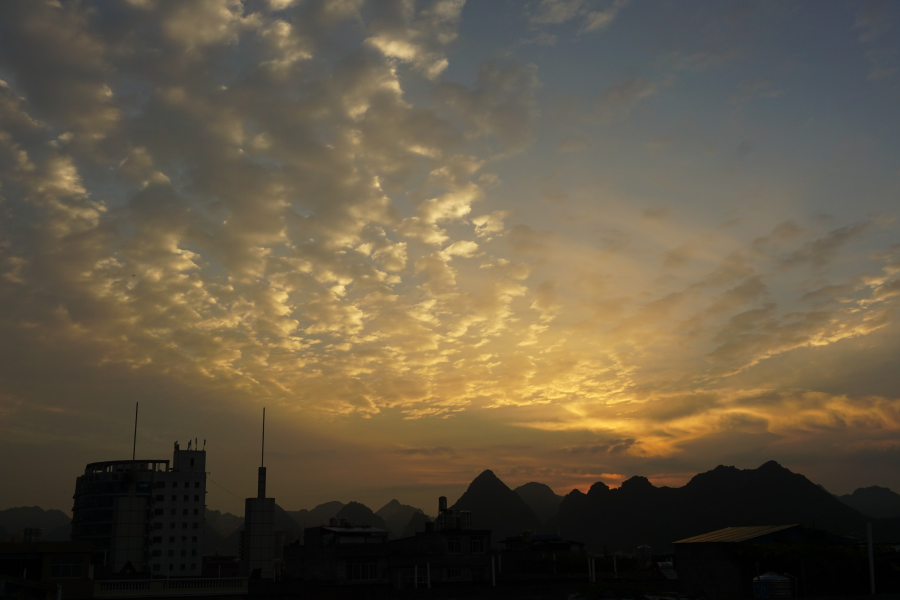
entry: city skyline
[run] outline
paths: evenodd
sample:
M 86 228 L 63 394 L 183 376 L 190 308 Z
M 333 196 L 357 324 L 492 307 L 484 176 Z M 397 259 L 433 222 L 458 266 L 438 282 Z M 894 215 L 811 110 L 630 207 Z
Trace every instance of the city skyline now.
M 0 475 L 0 507 L 32 505 L 70 510 L 71 486 L 88 462 L 127 459 L 132 449 L 134 402 L 141 402 L 137 459 L 165 458 L 175 441 L 208 440 L 209 508 L 237 513 L 255 488 L 262 406 L 268 409 L 266 447 L 269 493 L 285 509 L 309 508 L 325 500 L 359 501 L 376 508 L 393 498 L 427 510 L 439 496 L 458 497 L 477 473 L 490 468 L 511 486 L 535 480 L 561 493 L 642 474 L 658 485 L 677 485 L 720 464 L 752 469 L 772 459 L 841 495 L 871 484 L 900 489 L 900 154 L 898 6 L 889 2 L 643 2 L 639 0 L 427 1 L 211 0 L 172 3 L 130 0 L 124 3 L 7 1 L 0 8 Z

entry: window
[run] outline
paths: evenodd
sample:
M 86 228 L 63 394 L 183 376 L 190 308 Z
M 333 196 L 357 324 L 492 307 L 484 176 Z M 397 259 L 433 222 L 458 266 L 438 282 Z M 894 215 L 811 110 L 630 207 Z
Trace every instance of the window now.
M 447 539 L 447 552 L 452 554 L 456 554 L 461 553 L 462 550 L 460 538 L 453 537 Z
M 196 565 L 197 564 L 193 563 L 191 565 L 191 571 L 196 570 Z
M 192 542 L 197 542 L 198 540 L 197 536 L 193 536 L 192 538 Z
M 173 564 L 169 564 L 169 569 L 170 571 L 174 569 L 174 565 Z
M 170 524 L 170 529 L 175 529 L 176 524 L 173 522 L 171 523 Z
M 173 543 L 175 542 L 175 538 L 174 536 L 170 536 L 169 539 L 169 543 Z
M 172 502 L 177 501 L 177 495 L 172 495 L 171 498 Z
M 194 497 L 194 501 L 199 501 L 200 498 L 199 495 L 195 495 Z
M 451 567 L 447 569 L 447 573 L 448 579 L 456 579 L 461 578 L 462 574 L 462 569 L 459 567 Z
M 182 523 L 182 527 L 183 529 L 187 529 L 187 524 L 188 526 L 187 522 L 183 522 L 185 523 Z
M 191 555 L 195 557 L 197 556 L 197 550 L 195 549 L 193 549 Z
M 51 556 L 50 578 L 54 579 L 73 578 L 81 578 L 82 574 L 82 556 L 75 554 L 57 554 Z
M 152 556 L 155 557 L 160 557 L 161 555 L 161 550 L 153 550 L 152 552 Z
M 184 497 L 184 501 L 189 501 L 189 495 L 185 495 Z
M 163 515 L 164 512 L 162 508 L 158 508 L 156 509 L 155 510 L 155 515 L 159 516 Z
M 186 571 L 186 565 L 182 563 L 180 566 L 180 570 L 184 571 L 185 569 Z
M 190 465 L 193 466 L 195 465 L 195 459 L 191 458 L 190 461 Z
M 187 536 L 182 536 L 181 538 L 181 542 L 183 543 L 187 541 Z
M 378 564 L 374 562 L 365 562 L 367 563 L 356 562 L 356 563 L 347 563 L 347 579 L 353 581 L 378 580 Z
M 172 557 L 173 555 L 174 557 L 174 550 L 171 550 L 171 548 L 168 552 L 168 556 Z
M 161 522 L 156 522 L 153 524 L 153 528 L 156 529 L 162 529 L 163 525 L 163 523 Z
M 178 486 L 178 482 L 177 481 L 173 481 L 172 483 L 172 487 L 175 488 L 179 487 Z
M 482 581 L 486 579 L 486 567 L 471 567 L 470 570 L 471 577 L 473 581 Z
M 187 516 L 188 514 L 188 509 L 183 509 L 183 515 Z
M 181 556 L 187 556 L 186 551 L 187 550 L 182 549 L 181 552 Z
M 163 502 L 164 500 L 164 495 L 156 495 L 155 497 L 155 501 L 159 502 Z
M 480 537 L 474 537 L 470 539 L 470 552 L 474 554 L 483 554 L 485 550 L 484 543 L 484 539 Z
M 152 566 L 152 570 L 155 571 L 160 571 L 161 569 L 161 565 L 157 564 L 153 564 Z
M 193 529 L 198 529 L 199 527 L 199 526 L 198 522 L 194 522 L 193 525 Z
M 197 509 L 193 509 L 193 515 L 195 516 L 199 516 L 199 510 Z
M 173 516 L 177 514 L 177 509 L 172 508 L 170 512 L 171 515 Z
M 200 483 L 201 482 L 197 481 L 194 486 L 195 488 L 199 488 L 200 487 Z
M 162 537 L 160 536 L 155 536 L 157 537 L 153 537 L 153 543 L 162 543 Z

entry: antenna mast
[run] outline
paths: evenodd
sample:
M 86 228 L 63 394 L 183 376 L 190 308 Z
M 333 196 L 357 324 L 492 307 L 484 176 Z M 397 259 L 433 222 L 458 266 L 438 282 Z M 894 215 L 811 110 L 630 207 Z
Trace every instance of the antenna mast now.
M 264 466 L 264 452 L 265 430 L 265 406 L 263 412 L 262 445 L 261 465 L 258 471 L 258 498 L 262 499 L 266 497 L 266 469 Z
M 133 446 L 133 453 L 132 460 L 135 461 L 136 451 L 136 438 L 138 418 L 138 412 L 139 404 L 140 403 L 136 402 L 135 417 L 134 435 Z

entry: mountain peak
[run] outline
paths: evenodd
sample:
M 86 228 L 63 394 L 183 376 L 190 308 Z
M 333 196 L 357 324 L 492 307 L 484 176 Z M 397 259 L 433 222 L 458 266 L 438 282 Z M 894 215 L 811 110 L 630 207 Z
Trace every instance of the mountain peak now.
M 610 490 L 609 486 L 605 483 L 601 481 L 598 481 L 592 484 L 588 492 L 588 496 L 594 496 L 602 494 L 608 493 Z
M 485 470 L 473 480 L 469 486 L 468 490 L 497 490 L 502 489 L 511 491 L 509 487 L 490 470 Z
M 621 487 L 622 491 L 641 491 L 645 490 L 656 489 L 654 485 L 644 476 L 634 476 L 622 482 Z
M 759 467 L 758 470 L 775 471 L 786 471 L 788 470 L 775 460 L 770 460 Z

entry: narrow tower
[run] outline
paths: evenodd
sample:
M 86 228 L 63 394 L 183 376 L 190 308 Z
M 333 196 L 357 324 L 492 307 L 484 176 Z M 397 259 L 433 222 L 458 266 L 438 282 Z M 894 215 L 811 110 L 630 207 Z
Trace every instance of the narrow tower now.
M 263 420 L 261 465 L 258 470 L 258 486 L 256 498 L 246 498 L 245 503 L 245 522 L 242 540 L 240 569 L 241 575 L 253 578 L 271 579 L 274 575 L 275 553 L 274 516 L 275 498 L 266 498 L 266 469 L 264 465 L 265 421 L 265 409 L 263 409 Z

